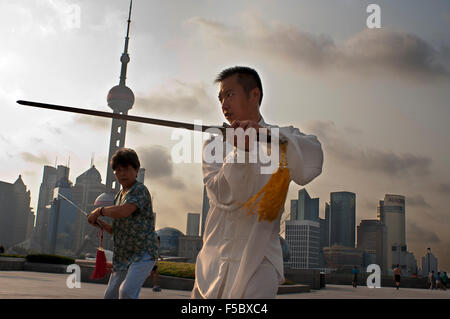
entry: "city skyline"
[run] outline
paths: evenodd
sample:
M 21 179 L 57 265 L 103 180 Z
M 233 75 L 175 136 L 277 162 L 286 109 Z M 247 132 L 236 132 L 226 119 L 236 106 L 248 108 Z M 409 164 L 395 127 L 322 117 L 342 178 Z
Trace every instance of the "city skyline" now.
M 416 256 L 422 252 L 411 253 L 408 249 L 405 229 L 407 216 L 405 202 L 405 196 L 396 194 L 386 194 L 377 207 L 376 219 L 362 219 L 359 225 L 355 224 L 356 217 L 355 204 L 357 200 L 355 192 L 330 192 L 330 200 L 325 202 L 325 219 L 319 218 L 319 198 L 312 198 L 305 187 L 298 191 L 298 198 L 290 200 L 290 211 L 281 224 L 281 233 L 284 234 L 295 260 L 291 262 L 293 268 L 305 268 L 310 253 L 314 253 L 319 247 L 309 247 L 309 242 L 317 239 L 309 239 L 308 223 L 313 222 L 315 227 L 319 227 L 320 236 L 320 256 L 326 259 L 326 253 L 330 261 L 320 260 L 320 268 L 326 268 L 326 263 L 330 262 L 336 266 L 343 267 L 349 262 L 352 266 L 358 264 L 367 265 L 375 263 L 379 265 L 383 273 L 390 273 L 396 264 L 400 264 L 405 273 L 411 276 L 417 275 L 422 265 L 418 265 Z M 304 257 L 302 266 L 298 261 Z M 361 256 L 355 257 L 363 251 Z M 333 257 L 338 259 L 332 261 Z
M 450 194 L 450 150 L 449 111 L 450 36 L 442 31 L 450 28 L 450 3 L 436 0 L 432 8 L 418 1 L 377 1 L 381 8 L 382 30 L 370 30 L 365 26 L 367 1 L 346 1 L 323 4 L 312 1 L 284 1 L 283 6 L 270 1 L 243 1 L 238 8 L 232 3 L 201 1 L 174 4 L 162 1 L 133 1 L 127 84 L 135 92 L 136 100 L 130 114 L 190 122 L 200 119 L 206 124 L 220 125 L 224 120 L 217 98 L 217 87 L 211 82 L 224 67 L 241 64 L 252 66 L 260 73 L 265 92 L 261 110 L 267 123 L 298 126 L 302 132 L 316 135 L 324 148 L 324 172 L 307 188 L 314 197 L 327 198 L 331 191 L 347 191 L 357 193 L 356 223 L 375 216 L 378 202 L 387 194 L 403 194 L 406 198 L 407 211 L 406 230 L 408 248 L 420 258 L 430 246 L 444 269 L 450 267 L 450 222 L 447 199 Z M 5 42 L 4 53 L 0 61 L 0 102 L 5 115 L 1 117 L 0 147 L 5 150 L 0 156 L 0 180 L 12 184 L 20 174 L 31 193 L 31 206 L 36 213 L 43 166 L 70 162 L 71 176 L 78 176 L 87 169 L 92 157 L 105 182 L 111 121 L 16 106 L 15 100 L 22 99 L 109 111 L 106 98 L 109 89 L 118 82 L 129 1 L 71 1 L 80 7 L 80 28 L 67 28 L 64 6 L 70 4 L 66 1 L 36 1 L 12 2 L 0 1 L 0 35 Z M 157 228 L 169 226 L 185 230 L 187 212 L 201 213 L 203 188 L 200 163 L 176 164 L 171 161 L 171 149 L 176 142 L 171 139 L 172 130 L 129 123 L 125 145 L 136 150 L 146 171 L 145 181 L 154 199 L 154 209 L 158 213 Z M 300 186 L 291 183 L 287 199 L 294 198 Z M 322 200 L 319 210 L 323 218 L 326 204 Z M 290 212 L 287 200 L 284 214 Z
M 160 228 L 155 229 L 160 230 L 167 227 L 175 229 L 186 236 L 190 236 L 189 232 L 190 233 L 189 229 L 194 229 L 190 232 L 194 233 L 190 235 L 192 235 L 196 233 L 201 236 L 203 235 L 198 233 L 200 230 L 200 226 L 204 227 L 203 224 L 204 220 L 200 221 L 201 217 L 201 212 L 199 213 L 185 212 L 185 216 L 187 218 L 185 225 L 186 232 L 182 228 L 178 228 L 172 225 L 167 225 Z M 293 216 L 297 216 L 295 212 L 292 212 L 292 209 L 295 209 L 298 213 L 299 208 L 297 208 L 297 205 L 292 206 L 292 201 L 298 201 L 295 199 L 289 199 L 288 197 L 287 202 L 290 202 L 290 208 L 287 212 L 288 214 L 285 218 L 284 222 L 280 226 L 280 234 L 284 239 L 286 234 L 283 228 L 287 226 L 285 222 L 295 221 L 298 220 L 303 221 L 304 220 L 309 221 L 314 221 L 318 223 L 320 221 L 315 219 L 314 215 L 311 215 L 315 209 L 311 207 L 312 211 L 306 216 L 301 217 L 298 219 L 296 218 L 292 220 Z M 362 222 L 375 221 L 380 221 L 380 216 L 375 216 L 374 215 L 375 219 L 371 218 L 367 219 L 362 219 L 360 223 L 355 224 L 354 230 L 355 242 L 353 246 L 351 245 L 347 247 L 357 248 L 357 240 L 359 240 L 358 230 L 362 223 Z M 306 188 L 301 188 L 297 190 L 298 199 L 306 197 L 311 201 L 315 202 L 315 201 L 319 202 L 320 198 L 313 198 L 312 200 Z M 413 251 L 414 255 L 417 260 L 421 260 L 422 254 L 424 252 L 417 251 Z M 385 194 L 385 199 L 387 195 L 388 196 L 400 197 L 404 197 L 403 195 Z M 70 175 L 68 175 L 68 180 L 73 186 L 70 187 L 75 187 L 75 185 L 70 178 Z M 195 215 L 196 216 L 192 225 L 189 220 Z M 37 227 L 37 212 L 34 212 L 36 218 L 35 222 Z M 87 173 L 85 172 L 78 176 L 77 180 L 85 174 Z M 333 191 L 330 193 L 330 197 L 335 193 L 342 193 Z M 417 267 L 421 269 L 422 265 L 418 263 Z M 329 248 L 336 244 L 330 243 Z M 65 166 L 60 166 L 61 169 L 65 169 Z M 332 230 L 330 229 L 329 235 L 331 236 Z M 356 195 L 356 194 L 349 192 L 341 192 L 344 193 L 350 193 Z M 436 255 L 439 261 L 440 255 Z M 407 245 L 407 242 L 403 242 L 404 245 Z M 385 252 L 389 255 L 389 250 Z M 441 265 L 439 269 L 444 269 Z M 91 166 L 91 168 L 95 168 L 95 166 Z M 89 203 L 87 204 L 93 205 L 93 203 Z M 318 215 L 322 215 L 320 212 L 320 210 Z M 357 201 L 356 196 L 354 201 Z M 293 225 L 296 223 L 290 223 Z M 340 243 L 338 246 L 342 246 Z M 34 239 L 30 237 L 29 239 Z M 326 200 L 326 204 L 328 204 Z M 429 247 L 428 246 L 427 252 Z M 27 185 L 24 186 L 27 187 Z M 32 206 L 31 209 L 32 212 Z M 405 234 L 402 235 L 405 236 Z

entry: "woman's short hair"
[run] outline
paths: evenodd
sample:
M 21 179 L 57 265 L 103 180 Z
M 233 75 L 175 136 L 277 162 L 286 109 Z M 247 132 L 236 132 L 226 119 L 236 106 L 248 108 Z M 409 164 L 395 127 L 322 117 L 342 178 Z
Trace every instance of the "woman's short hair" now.
M 128 148 L 119 148 L 114 154 L 111 159 L 110 163 L 111 167 L 114 171 L 116 170 L 118 166 L 124 166 L 122 167 L 132 166 L 135 170 L 139 170 L 140 166 L 140 162 L 136 152 L 132 149 Z

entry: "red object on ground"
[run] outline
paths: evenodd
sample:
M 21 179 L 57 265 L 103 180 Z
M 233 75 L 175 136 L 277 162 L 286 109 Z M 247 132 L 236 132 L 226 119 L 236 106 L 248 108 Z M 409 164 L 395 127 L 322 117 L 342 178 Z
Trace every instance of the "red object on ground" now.
M 107 262 L 105 254 L 102 246 L 103 236 L 103 229 L 101 229 L 101 239 L 100 246 L 97 250 L 96 259 L 95 269 L 90 278 L 93 279 L 99 279 L 103 278 L 106 274 L 107 270 Z

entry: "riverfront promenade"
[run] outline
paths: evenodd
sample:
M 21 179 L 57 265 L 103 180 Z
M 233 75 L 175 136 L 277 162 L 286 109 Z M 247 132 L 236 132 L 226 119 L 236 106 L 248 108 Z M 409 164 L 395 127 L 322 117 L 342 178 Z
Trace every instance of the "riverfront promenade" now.
M 63 274 L 36 272 L 19 271 L 0 271 L 0 299 L 33 299 L 37 298 L 54 299 L 102 299 L 106 286 L 105 284 L 87 283 L 81 281 L 81 288 L 68 288 L 66 282 L 69 274 Z M 397 289 L 390 287 L 385 287 L 369 289 L 365 286 L 361 286 L 354 288 L 350 285 L 346 286 L 342 285 L 327 285 L 325 289 L 317 290 L 312 290 L 306 293 L 283 294 L 277 296 L 277 299 L 391 299 L 450 299 L 450 291 L 404 288 Z M 161 292 L 153 292 L 151 288 L 142 288 L 140 295 L 140 299 L 188 299 L 190 295 L 189 291 L 163 289 Z

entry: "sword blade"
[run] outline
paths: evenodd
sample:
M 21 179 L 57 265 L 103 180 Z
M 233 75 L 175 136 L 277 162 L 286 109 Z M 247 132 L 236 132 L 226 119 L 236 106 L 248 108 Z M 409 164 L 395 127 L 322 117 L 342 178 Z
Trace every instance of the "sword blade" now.
M 136 116 L 94 110 L 71 107 L 30 101 L 18 100 L 17 102 L 18 104 L 41 108 L 75 113 L 116 119 L 143 123 L 176 128 L 181 128 L 190 130 L 195 131 L 200 131 L 204 132 L 208 129 L 213 128 L 219 129 L 225 132 L 225 128 L 220 126 L 214 126 L 196 125 L 189 123 L 179 122 Z
M 76 208 L 87 217 L 90 215 L 83 210 L 77 205 L 70 200 L 66 197 L 60 193 L 58 193 L 58 197 L 59 196 L 65 200 L 70 204 Z M 101 228 L 102 227 L 100 223 L 98 222 L 95 223 Z
M 188 123 L 180 122 L 150 118 L 146 117 L 135 116 L 94 110 L 57 105 L 23 100 L 17 100 L 18 104 L 41 108 L 75 113 L 116 119 L 127 121 L 131 121 L 162 126 L 176 128 L 181 128 L 196 131 L 204 132 L 209 129 L 216 129 L 220 130 L 223 136 L 226 136 L 226 129 L 230 125 L 216 126 L 199 125 Z M 267 143 L 271 143 L 271 136 L 269 132 L 267 135 Z M 286 139 L 280 138 L 280 143 L 286 143 Z M 257 131 L 257 140 L 259 141 L 260 134 Z

